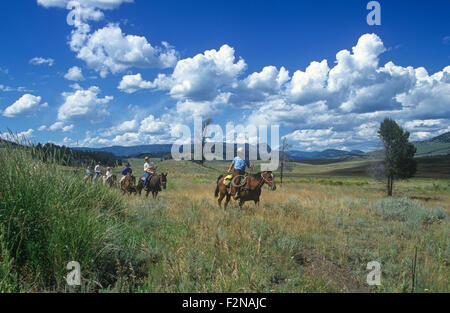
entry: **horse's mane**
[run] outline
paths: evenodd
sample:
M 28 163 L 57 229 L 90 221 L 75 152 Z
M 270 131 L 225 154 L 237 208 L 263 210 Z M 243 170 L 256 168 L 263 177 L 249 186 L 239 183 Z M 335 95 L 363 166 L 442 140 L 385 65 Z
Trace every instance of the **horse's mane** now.
M 263 172 L 261 172 L 251 175 L 253 178 L 257 179 L 261 177 Z

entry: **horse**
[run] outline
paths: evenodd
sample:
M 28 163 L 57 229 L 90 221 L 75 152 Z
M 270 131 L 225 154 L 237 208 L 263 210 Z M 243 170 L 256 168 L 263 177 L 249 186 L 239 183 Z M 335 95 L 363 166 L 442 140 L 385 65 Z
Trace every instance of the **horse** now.
M 90 175 L 85 175 L 83 179 L 83 180 L 86 184 L 92 182 L 93 182 L 93 180 L 94 174 L 88 174 Z
M 246 176 L 245 182 L 240 189 L 239 205 L 242 209 L 243 204 L 248 201 L 254 201 L 255 206 L 259 207 L 261 190 L 262 187 L 266 182 L 271 189 L 272 190 L 276 190 L 276 187 L 273 174 L 270 170 L 252 175 Z M 222 184 L 226 175 L 221 175 L 217 180 L 217 185 L 215 191 L 215 197 L 218 198 L 218 203 L 220 207 L 223 200 L 226 197 L 224 208 L 226 209 L 229 202 L 231 198 L 231 192 L 226 185 Z M 234 182 L 234 177 L 232 182 Z
M 117 180 L 117 176 L 116 175 L 112 175 L 109 177 L 105 179 L 107 180 L 104 180 L 104 184 L 110 187 L 111 188 L 116 184 Z
M 164 190 L 166 189 L 168 173 L 163 173 L 159 175 L 155 174 L 151 176 L 147 182 L 148 189 L 146 192 L 146 196 L 147 198 L 151 190 L 153 198 L 156 199 L 157 196 L 160 191 L 162 191 L 161 186 Z M 138 183 L 137 190 L 140 196 L 142 191 L 145 187 L 144 183 L 145 181 L 145 176 L 144 176 L 142 177 L 141 177 Z
M 92 183 L 96 184 L 104 182 L 103 181 L 104 174 L 100 173 L 98 174 L 95 182 L 94 183 L 95 172 L 92 177 Z
M 122 182 L 119 182 L 119 187 L 123 192 L 123 194 L 126 194 L 128 192 L 130 194 L 134 192 L 135 194 L 136 192 L 136 185 L 135 187 L 136 181 L 136 177 L 130 174 L 127 174 L 125 178 L 124 178 Z

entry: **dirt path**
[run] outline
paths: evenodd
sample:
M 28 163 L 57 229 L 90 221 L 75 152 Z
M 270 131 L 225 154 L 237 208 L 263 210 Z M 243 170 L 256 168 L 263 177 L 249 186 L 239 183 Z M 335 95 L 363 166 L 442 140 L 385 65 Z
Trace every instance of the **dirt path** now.
M 326 259 L 326 257 L 315 251 L 310 249 L 303 248 L 302 252 L 303 260 L 303 265 L 305 269 L 314 275 L 323 279 L 329 283 L 332 286 L 338 289 L 342 292 L 357 293 L 369 293 L 370 289 L 366 286 L 361 285 L 354 275 Z

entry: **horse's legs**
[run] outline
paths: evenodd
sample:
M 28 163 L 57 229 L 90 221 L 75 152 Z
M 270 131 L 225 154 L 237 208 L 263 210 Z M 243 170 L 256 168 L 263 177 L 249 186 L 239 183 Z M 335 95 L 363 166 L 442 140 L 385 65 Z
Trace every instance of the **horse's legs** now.
M 219 194 L 218 203 L 219 207 L 221 207 L 221 204 L 225 196 L 226 195 L 221 193 Z
M 226 198 L 225 207 L 224 205 L 225 210 L 226 210 L 231 198 L 231 195 L 227 193 Z

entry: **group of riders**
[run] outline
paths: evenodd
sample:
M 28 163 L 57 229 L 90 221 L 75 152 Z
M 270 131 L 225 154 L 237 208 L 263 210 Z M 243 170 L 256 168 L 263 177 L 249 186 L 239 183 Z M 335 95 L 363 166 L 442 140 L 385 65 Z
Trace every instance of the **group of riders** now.
M 245 157 L 245 151 L 241 146 L 237 151 L 238 153 L 230 165 L 227 172 L 231 175 L 223 175 L 219 177 L 218 184 L 220 180 L 226 186 L 226 190 L 224 192 L 237 201 L 241 196 L 241 190 L 246 183 L 247 177 L 246 168 L 254 169 L 254 165 L 247 159 Z M 85 181 L 92 177 L 92 181 L 96 183 L 100 176 L 103 180 L 104 185 L 105 184 L 109 183 L 112 187 L 115 181 L 115 177 L 112 173 L 111 168 L 107 166 L 105 174 L 101 162 L 98 162 L 94 169 L 94 173 L 89 166 L 86 171 Z M 148 193 L 149 189 L 149 182 L 156 173 L 157 166 L 152 162 L 149 157 L 145 157 L 144 172 L 145 176 L 141 178 L 143 181 L 143 187 Z M 133 171 L 128 161 L 121 172 L 122 177 L 119 181 L 119 188 L 123 189 L 123 184 L 127 177 L 133 177 Z M 274 187 L 272 173 L 268 171 L 269 176 L 261 178 L 261 184 L 256 185 L 260 188 L 265 181 L 272 187 Z M 168 174 L 161 174 L 165 178 Z M 257 199 L 259 200 L 259 193 Z M 216 188 L 216 194 L 218 192 Z
M 91 167 L 87 167 L 86 172 L 84 179 L 87 183 L 92 176 L 92 182 L 97 184 L 97 180 L 101 177 L 103 184 L 107 184 L 107 182 L 112 182 L 115 176 L 114 176 L 110 167 L 107 167 L 105 172 L 101 162 L 97 162 L 93 172 Z M 156 174 L 157 166 L 151 161 L 149 157 L 146 157 L 144 167 L 145 178 L 144 182 L 145 190 L 149 190 L 147 188 L 148 182 L 151 177 Z M 133 171 L 128 161 L 124 166 L 123 170 L 121 172 L 122 177 L 119 181 L 119 187 L 122 187 L 123 183 L 127 176 L 133 176 Z

